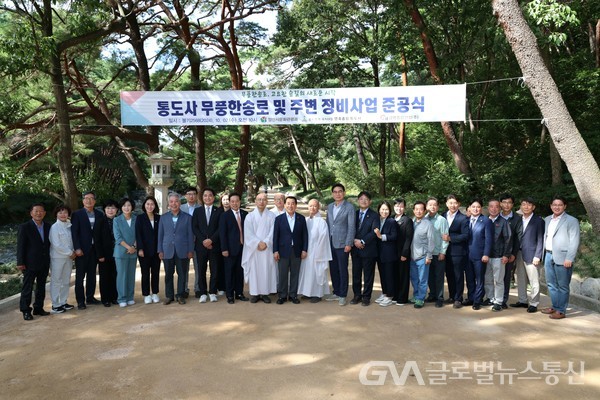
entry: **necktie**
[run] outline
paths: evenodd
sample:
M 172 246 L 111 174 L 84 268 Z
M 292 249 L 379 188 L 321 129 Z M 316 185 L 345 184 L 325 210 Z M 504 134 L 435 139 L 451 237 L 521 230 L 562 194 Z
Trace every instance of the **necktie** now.
M 211 207 L 206 207 L 205 210 L 206 216 L 206 220 L 207 224 L 209 223 L 210 219 L 211 211 Z
M 473 229 L 476 223 L 477 219 L 478 218 L 472 217 L 471 220 L 471 228 Z
M 359 214 L 359 230 L 361 226 L 363 221 L 364 215 L 365 213 L 361 211 Z
M 36 225 L 39 233 L 41 237 L 42 242 L 44 242 L 44 238 L 43 223 L 42 224 L 42 225 L 37 226 L 37 223 Z
M 241 223 L 241 219 L 239 211 L 236 211 L 236 218 L 239 230 L 240 236 L 240 243 L 243 244 L 243 232 Z

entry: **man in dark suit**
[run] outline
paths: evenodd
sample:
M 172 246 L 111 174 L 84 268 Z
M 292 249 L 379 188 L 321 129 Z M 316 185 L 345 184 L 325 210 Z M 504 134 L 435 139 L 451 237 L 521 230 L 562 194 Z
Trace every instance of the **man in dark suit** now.
M 447 220 L 449 224 L 449 245 L 446 254 L 446 277 L 448 285 L 449 295 L 449 302 L 452 302 L 454 308 L 462 308 L 465 279 L 465 272 L 467 263 L 468 253 L 469 219 L 459 211 L 460 201 L 456 195 L 451 194 L 447 196 L 446 206 L 449 208 L 443 215 Z
M 510 305 L 513 307 L 517 307 L 527 308 L 527 312 L 531 313 L 535 313 L 539 304 L 540 294 L 540 288 L 539 284 L 540 270 L 543 266 L 541 262 L 543 255 L 545 223 L 543 219 L 534 213 L 536 207 L 534 198 L 526 197 L 521 202 L 521 210 L 523 214 L 521 227 L 518 233 L 520 244 L 520 251 L 517 256 L 516 266 L 516 270 L 518 289 L 518 302 Z M 531 293 L 528 300 L 527 285 L 528 280 L 531 286 Z
M 510 290 L 511 282 L 513 278 L 515 270 L 515 263 L 517 255 L 520 249 L 520 244 L 518 232 L 521 228 L 522 222 L 522 218 L 512 211 L 515 200 L 511 194 L 505 193 L 500 196 L 500 203 L 502 210 L 500 216 L 508 222 L 511 229 L 511 255 L 506 265 L 504 279 L 504 294 L 502 306 L 503 310 L 508 308 L 507 304 Z
M 71 229 L 74 247 L 77 258 L 75 260 L 76 267 L 75 288 L 76 299 L 80 310 L 85 309 L 87 304 L 100 304 L 101 302 L 94 297 L 96 286 L 96 275 L 98 259 L 94 241 L 94 237 L 97 233 L 99 226 L 98 221 L 104 217 L 103 213 L 95 209 L 96 197 L 94 192 L 89 191 L 83 194 L 83 208 L 72 213 L 71 220 L 72 225 Z M 84 278 L 86 281 L 85 291 L 83 284 Z
M 395 219 L 398 225 L 398 236 L 397 243 L 399 264 L 394 273 L 395 286 L 397 290 L 397 295 L 392 300 L 397 302 L 400 306 L 408 303 L 410 276 L 411 245 L 414 234 L 414 229 L 413 222 L 404 212 L 406 205 L 405 199 L 397 198 L 394 205 Z
M 229 194 L 229 201 L 230 209 L 222 214 L 219 221 L 219 237 L 222 254 L 224 258 L 224 266 L 226 293 L 228 304 L 234 304 L 236 298 L 241 301 L 248 301 L 249 299 L 243 295 L 243 271 L 241 263 L 243 248 L 243 237 L 244 221 L 247 215 L 246 211 L 240 209 L 241 203 L 241 196 L 234 192 Z
M 45 294 L 45 287 L 50 265 L 50 242 L 49 237 L 50 225 L 43 222 L 46 213 L 44 205 L 40 203 L 35 203 L 30 208 L 30 212 L 31 220 L 20 225 L 18 229 L 17 240 L 17 268 L 23 272 L 23 285 L 20 300 L 20 310 L 23 314 L 24 320 L 33 320 L 31 305 L 33 286 L 35 280 L 36 285 L 35 300 L 33 306 L 33 315 L 39 315 L 43 316 L 51 314 L 43 309 Z
M 199 207 L 194 210 L 192 225 L 195 238 L 195 247 L 199 264 L 197 268 L 198 272 L 195 278 L 195 284 L 199 289 L 199 303 L 206 303 L 210 294 L 210 302 L 217 302 L 217 258 L 220 253 L 219 234 L 219 222 L 222 210 L 214 205 L 215 193 L 212 188 L 206 188 L 202 191 L 203 207 Z M 208 289 L 206 275 L 207 265 L 210 261 L 210 279 Z
M 349 304 L 355 304 L 362 303 L 363 306 L 369 306 L 371 298 L 375 273 L 375 265 L 377 258 L 377 237 L 374 230 L 379 227 L 380 223 L 378 214 L 374 211 L 370 209 L 372 198 L 370 193 L 366 191 L 361 191 L 358 196 L 359 209 L 355 213 L 355 224 L 356 228 L 352 252 L 352 288 L 354 296 Z M 364 273 L 364 288 L 362 288 L 362 283 Z
M 469 209 L 471 214 L 469 227 L 468 250 L 468 261 L 466 269 L 466 277 L 468 292 L 468 299 L 462 305 L 472 305 L 473 310 L 480 310 L 484 295 L 484 282 L 486 267 L 488 261 L 491 254 L 494 238 L 494 226 L 492 222 L 488 217 L 484 217 L 481 213 L 483 205 L 482 200 L 476 199 L 471 201 Z
M 189 269 L 189 260 L 193 257 L 194 245 L 194 240 L 192 228 L 192 216 L 180 210 L 180 196 L 175 193 L 171 193 L 168 197 L 169 211 L 161 216 L 158 231 L 158 238 L 157 249 L 160 259 L 163 260 L 165 272 L 165 292 L 166 298 L 163 304 L 168 305 L 175 300 L 180 304 L 186 304 L 185 295 L 186 276 Z M 176 269 L 178 277 L 177 284 L 177 292 L 174 291 L 174 273 Z
M 278 269 L 279 273 L 278 282 L 278 297 L 277 304 L 282 304 L 289 298 L 295 304 L 299 304 L 300 301 L 297 296 L 301 260 L 307 257 L 308 239 L 308 232 L 305 217 L 295 212 L 297 207 L 297 199 L 292 196 L 288 196 L 285 201 L 285 205 L 286 213 L 280 215 L 275 219 L 273 235 L 273 253 L 275 261 L 278 262 Z

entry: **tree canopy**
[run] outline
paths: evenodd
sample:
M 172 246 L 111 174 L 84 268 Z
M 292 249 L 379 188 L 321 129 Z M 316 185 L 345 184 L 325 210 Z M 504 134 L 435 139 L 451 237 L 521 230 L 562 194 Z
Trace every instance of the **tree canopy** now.
M 344 1 L 340 0 L 154 1 L 119 0 L 106 2 L 45 0 L 0 2 L 0 201 L 6 202 L 13 195 L 42 194 L 75 205 L 80 191 L 95 189 L 101 198 L 118 197 L 135 190 L 149 191 L 147 156 L 160 150 L 175 158 L 176 191 L 188 185 L 215 187 L 216 191 L 243 190 L 250 170 L 256 186 L 269 182 L 295 186 L 302 191 L 324 190 L 336 181 L 343 181 L 351 192 L 366 189 L 385 197 L 459 194 L 462 198 L 478 195 L 490 198 L 508 190 L 516 196 L 533 195 L 545 205 L 555 191 L 568 196 L 580 216 L 591 212 L 574 177 L 573 160 L 566 166 L 560 140 L 529 87 L 531 82 L 520 64 L 496 10 L 499 2 L 478 0 L 402 1 L 380 0 Z M 322 88 L 449 84 L 467 82 L 467 114 L 465 123 L 264 126 L 216 127 L 124 127 L 120 125 L 119 90 L 238 90 L 246 88 Z M 580 135 L 597 169 L 600 96 L 600 5 L 589 1 L 534 0 L 522 2 L 519 9 L 536 38 L 542 62 L 549 71 L 579 132 L 562 132 L 565 136 Z M 276 32 L 267 33 L 265 21 L 276 16 Z

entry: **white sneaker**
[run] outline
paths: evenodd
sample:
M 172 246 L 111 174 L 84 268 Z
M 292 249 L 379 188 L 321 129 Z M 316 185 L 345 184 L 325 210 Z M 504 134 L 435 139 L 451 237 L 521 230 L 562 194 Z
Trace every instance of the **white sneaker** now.
M 160 301 L 160 299 L 158 295 L 156 294 L 152 294 L 151 299 L 152 297 L 152 302 L 155 303 L 159 303 Z
M 379 303 L 380 306 L 386 307 L 394 304 L 395 303 L 391 300 L 392 299 L 387 297 L 380 302 Z
M 346 298 L 344 297 L 339 297 L 339 305 L 341 306 L 345 306 L 346 304 Z
M 215 294 L 211 294 L 209 295 L 210 299 L 210 302 L 217 302 L 217 300 L 218 300 L 216 295 Z
M 207 296 L 205 295 L 201 295 L 200 300 L 199 298 L 199 303 L 206 303 L 207 301 Z
M 375 301 L 375 303 L 380 303 L 387 297 L 383 294 L 381 294 Z
M 132 301 L 128 301 L 127 304 L 128 305 L 130 306 L 135 304 L 135 301 L 131 300 Z
M 151 304 L 152 302 L 152 296 L 150 295 L 144 297 L 144 303 L 147 304 Z
M 219 293 L 216 293 L 220 296 L 221 296 L 225 295 L 225 291 L 221 291 L 223 290 L 217 292 Z
M 340 297 L 334 294 L 332 294 L 324 299 L 327 301 L 339 301 L 340 299 Z
M 120 302 L 119 305 L 122 309 L 123 308 L 127 306 L 127 303 L 125 302 Z

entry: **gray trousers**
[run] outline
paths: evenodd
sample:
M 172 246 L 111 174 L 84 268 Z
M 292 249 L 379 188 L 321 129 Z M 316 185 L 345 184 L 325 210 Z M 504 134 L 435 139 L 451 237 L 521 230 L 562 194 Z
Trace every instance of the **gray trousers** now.
M 297 297 L 301 259 L 295 256 L 292 251 L 290 258 L 280 258 L 278 265 L 278 297 L 284 299 Z

